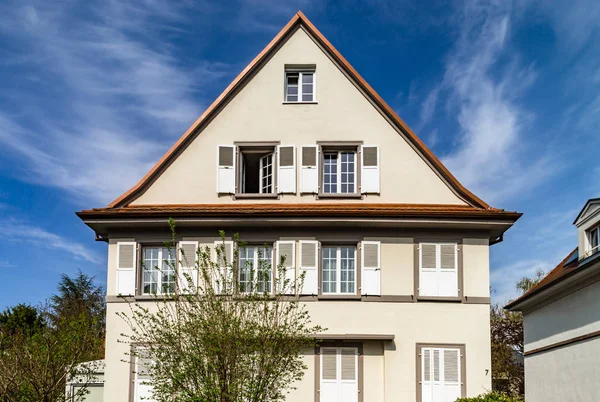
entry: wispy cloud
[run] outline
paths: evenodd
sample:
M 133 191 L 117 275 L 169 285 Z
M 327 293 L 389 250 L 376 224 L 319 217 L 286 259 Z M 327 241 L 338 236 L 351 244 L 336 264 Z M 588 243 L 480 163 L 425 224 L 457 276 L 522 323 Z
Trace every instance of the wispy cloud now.
M 0 222 L 0 241 L 33 245 L 40 248 L 64 252 L 78 260 L 86 261 L 95 264 L 100 264 L 102 260 L 100 256 L 78 243 L 56 234 L 48 231 L 43 228 L 12 219 Z M 7 266 L 12 264 L 10 261 L 6 261 Z

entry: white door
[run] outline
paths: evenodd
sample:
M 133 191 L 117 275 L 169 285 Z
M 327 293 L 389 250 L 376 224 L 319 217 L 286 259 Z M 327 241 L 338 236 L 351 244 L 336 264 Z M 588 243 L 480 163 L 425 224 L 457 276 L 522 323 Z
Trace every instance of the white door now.
M 323 347 L 321 350 L 321 369 L 320 402 L 358 402 L 358 349 L 354 347 Z
M 421 388 L 422 402 L 452 402 L 461 397 L 461 360 L 460 349 L 456 348 L 428 348 L 426 347 L 421 349 Z

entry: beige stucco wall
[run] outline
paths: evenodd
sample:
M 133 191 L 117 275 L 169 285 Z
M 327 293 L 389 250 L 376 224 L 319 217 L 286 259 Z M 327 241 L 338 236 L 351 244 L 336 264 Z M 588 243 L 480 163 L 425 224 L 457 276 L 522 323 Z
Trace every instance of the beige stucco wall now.
M 600 287 L 600 282 L 596 282 L 590 285 L 539 309 L 525 315 L 524 320 L 525 351 L 532 350 L 600 330 Z
M 460 343 L 466 345 L 467 394 L 473 397 L 491 388 L 489 325 L 489 306 L 446 303 L 376 303 L 319 301 L 306 304 L 313 322 L 327 327 L 329 333 L 394 334 L 396 339 L 392 342 L 378 342 L 370 341 L 364 343 L 364 401 L 414 401 L 416 393 L 416 343 Z M 128 333 L 128 327 L 115 313 L 129 311 L 125 303 L 109 303 L 107 310 L 107 335 L 105 401 L 127 402 L 129 390 L 129 364 L 121 361 L 127 358 L 128 345 L 116 342 L 121 333 Z M 315 386 L 314 355 L 308 353 L 303 356 L 308 368 L 302 381 L 297 384 L 298 389 L 290 394 L 288 401 L 296 402 L 313 400 Z M 145 302 L 146 306 L 150 306 L 152 302 Z
M 284 145 L 297 145 L 297 161 L 301 160 L 298 147 L 320 141 L 362 141 L 366 144 L 380 145 L 381 194 L 365 197 L 366 202 L 418 203 L 435 204 L 464 204 L 400 135 L 303 30 L 298 30 L 288 41 L 157 180 L 151 187 L 131 204 L 163 204 L 273 202 L 273 200 L 233 200 L 229 195 L 219 196 L 216 191 L 216 161 L 217 145 L 232 144 L 237 141 L 279 141 Z M 316 90 L 317 104 L 283 104 L 284 68 L 285 64 L 316 64 Z M 313 202 L 316 198 L 312 195 L 283 195 L 277 202 Z M 356 202 L 356 200 L 320 200 L 319 202 Z M 297 169 L 297 181 L 299 190 L 299 169 Z

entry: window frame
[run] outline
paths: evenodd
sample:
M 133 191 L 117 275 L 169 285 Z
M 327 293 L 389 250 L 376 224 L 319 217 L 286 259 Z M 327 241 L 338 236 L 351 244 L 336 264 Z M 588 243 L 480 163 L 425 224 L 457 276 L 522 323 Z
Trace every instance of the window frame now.
M 587 230 L 587 241 L 588 245 L 587 249 L 586 256 L 590 256 L 600 252 L 600 225 L 597 225 Z M 596 235 L 596 239 L 597 243 L 595 247 L 594 245 L 593 247 L 592 236 Z
M 464 278 L 463 255 L 463 243 L 462 239 L 450 238 L 414 238 L 414 254 L 413 258 L 414 262 L 414 298 L 418 301 L 452 301 L 465 303 L 466 301 L 464 291 Z M 419 292 L 420 284 L 420 260 L 421 256 L 419 248 L 421 243 L 428 244 L 455 244 L 457 248 L 456 254 L 457 264 L 457 276 L 458 296 L 421 296 Z
M 353 242 L 349 243 L 339 242 L 320 244 L 319 242 L 318 249 L 318 297 L 325 299 L 334 299 L 338 298 L 347 299 L 361 298 L 360 292 L 361 268 L 359 254 L 359 244 Z M 354 247 L 354 293 L 341 293 L 341 247 Z M 336 292 L 323 292 L 323 249 L 336 247 Z
M 416 402 L 422 402 L 422 362 L 421 357 L 422 349 L 432 348 L 437 349 L 458 349 L 460 354 L 460 376 L 461 398 L 466 398 L 466 384 L 467 380 L 466 361 L 466 344 L 455 344 L 433 343 L 416 343 L 416 397 Z
M 348 141 L 350 142 L 327 142 L 317 143 L 318 147 L 318 198 L 351 198 L 358 199 L 362 198 L 361 189 L 361 171 L 362 167 L 361 163 L 361 150 L 362 142 Z M 354 192 L 350 193 L 341 193 L 341 178 L 342 174 L 341 167 L 342 166 L 341 155 L 344 152 L 354 152 Z M 332 153 L 338 152 L 337 169 L 337 192 L 333 193 L 325 193 L 325 154 Z
M 258 286 L 258 277 L 256 267 L 258 267 L 258 254 L 256 251 L 257 248 L 262 248 L 271 247 L 271 254 L 270 258 L 271 262 L 270 275 L 270 289 L 266 293 L 272 294 L 274 292 L 275 278 L 275 273 L 276 267 L 274 267 L 273 262 L 275 258 L 275 243 L 257 244 L 259 243 L 253 243 L 245 245 L 244 249 L 254 248 L 253 262 L 253 276 L 251 279 L 251 281 L 253 288 Z M 242 250 L 240 249 L 238 253 L 238 275 L 237 282 L 238 290 L 240 287 L 240 277 L 242 272 L 241 259 L 241 254 Z M 249 293 L 251 292 L 241 291 L 240 289 L 240 293 Z
M 179 262 L 177 256 L 177 252 L 179 244 L 177 242 L 171 250 L 174 254 L 173 259 L 175 263 L 173 274 L 174 275 L 173 288 L 173 292 L 162 292 L 162 265 L 164 260 L 162 258 L 162 251 L 169 248 L 162 243 L 139 243 L 138 260 L 138 270 L 137 287 L 136 296 L 169 296 L 174 295 L 177 289 L 177 285 L 179 266 Z M 144 292 L 144 287 L 145 283 L 144 278 L 145 265 L 144 250 L 154 248 L 159 250 L 158 259 L 161 263 L 161 267 L 159 271 L 159 279 L 157 282 L 157 293 L 148 293 Z M 153 266 L 152 270 L 155 270 Z
M 284 75 L 284 95 L 283 104 L 317 104 L 317 93 L 316 89 L 317 83 L 316 84 L 317 79 L 316 68 L 312 67 L 302 67 L 298 68 L 285 68 Z M 305 94 L 302 91 L 303 82 L 302 81 L 304 74 L 312 74 L 313 79 L 312 84 L 313 88 L 312 93 L 312 100 L 308 101 L 303 101 L 301 97 Z M 298 82 L 297 86 L 298 90 L 296 95 L 297 97 L 297 101 L 288 100 L 288 95 L 289 97 L 288 90 L 289 85 L 288 82 L 288 76 L 292 74 L 298 74 Z
M 279 196 L 277 192 L 278 169 L 277 146 L 281 144 L 278 140 L 277 142 L 234 142 L 235 150 L 236 154 L 233 156 L 236 160 L 235 173 L 235 188 L 234 199 L 241 199 L 266 198 L 277 199 Z M 263 156 L 259 162 L 259 193 L 244 193 L 242 187 L 243 179 L 242 164 L 243 152 L 253 152 L 259 152 L 263 151 L 272 155 L 272 173 L 271 178 L 272 192 L 268 193 L 262 192 L 262 160 Z

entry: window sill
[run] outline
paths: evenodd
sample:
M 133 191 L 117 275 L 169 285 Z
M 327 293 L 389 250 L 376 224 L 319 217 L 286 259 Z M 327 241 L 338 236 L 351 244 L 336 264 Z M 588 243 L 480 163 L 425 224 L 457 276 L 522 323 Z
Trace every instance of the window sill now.
M 418 301 L 416 302 L 454 302 L 459 303 L 463 301 L 462 297 L 458 296 L 459 297 L 451 297 L 429 296 L 417 296 L 416 300 Z
M 278 198 L 278 194 L 274 193 L 263 194 L 257 193 L 259 194 L 247 193 L 238 193 L 234 194 L 234 199 L 276 199 Z
M 318 193 L 318 198 L 337 198 L 356 199 L 360 199 L 362 198 L 362 194 L 356 193 Z
M 346 300 L 359 301 L 362 299 L 361 295 L 350 294 L 346 295 L 342 294 L 321 294 L 318 296 L 318 300 Z
M 284 101 L 281 103 L 285 105 L 300 104 L 318 104 L 318 102 L 316 101 L 303 101 L 305 102 L 299 101 L 295 101 L 297 102 L 291 101 Z

